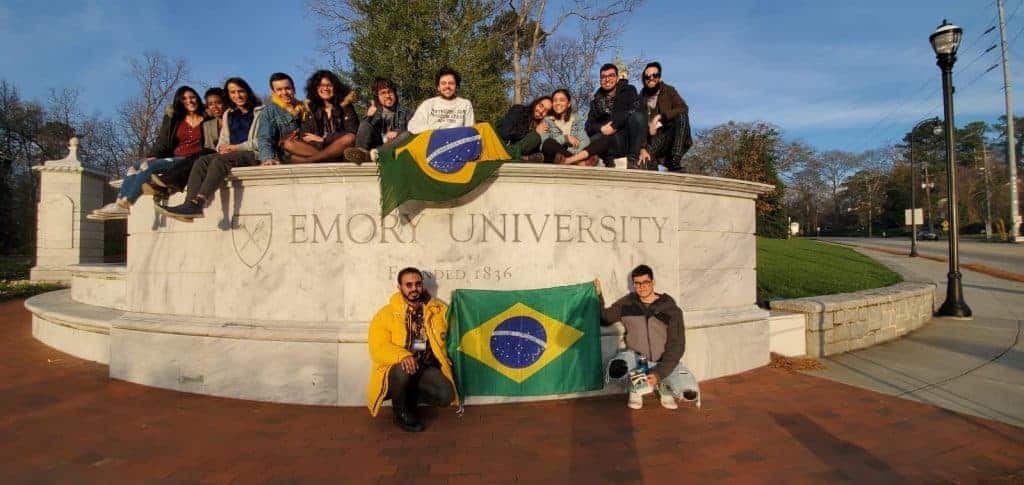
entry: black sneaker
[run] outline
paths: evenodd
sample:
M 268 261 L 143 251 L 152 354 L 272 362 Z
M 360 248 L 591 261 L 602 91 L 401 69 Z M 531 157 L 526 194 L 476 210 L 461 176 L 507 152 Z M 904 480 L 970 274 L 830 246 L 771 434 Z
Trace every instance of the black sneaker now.
M 180 205 L 172 207 L 155 206 L 157 211 L 167 216 L 180 221 L 187 222 L 192 222 L 193 219 L 204 217 L 202 204 L 198 204 L 189 200 Z

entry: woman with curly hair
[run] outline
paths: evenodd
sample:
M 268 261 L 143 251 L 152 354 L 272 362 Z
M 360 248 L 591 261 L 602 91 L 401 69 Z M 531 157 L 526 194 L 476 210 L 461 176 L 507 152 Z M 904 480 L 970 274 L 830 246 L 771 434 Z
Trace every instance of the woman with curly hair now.
M 286 142 L 285 149 L 292 153 L 292 163 L 309 163 L 342 161 L 346 149 L 354 146 L 359 125 L 359 119 L 352 105 L 357 95 L 333 73 L 326 70 L 319 70 L 310 77 L 306 84 L 306 102 L 308 109 L 297 139 Z

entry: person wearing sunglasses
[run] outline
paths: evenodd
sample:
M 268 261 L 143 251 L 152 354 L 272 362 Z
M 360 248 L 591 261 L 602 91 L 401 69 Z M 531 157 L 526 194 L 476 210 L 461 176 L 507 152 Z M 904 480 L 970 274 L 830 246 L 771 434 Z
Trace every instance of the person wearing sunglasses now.
M 663 159 L 662 163 L 669 172 L 683 172 L 681 162 L 684 155 L 692 145 L 692 137 L 688 114 L 688 107 L 675 88 L 662 81 L 662 68 L 659 62 L 648 63 L 643 72 L 642 105 L 647 115 L 648 123 L 648 136 L 646 146 L 640 150 L 639 159 L 640 164 L 650 169 L 657 169 L 657 159 Z

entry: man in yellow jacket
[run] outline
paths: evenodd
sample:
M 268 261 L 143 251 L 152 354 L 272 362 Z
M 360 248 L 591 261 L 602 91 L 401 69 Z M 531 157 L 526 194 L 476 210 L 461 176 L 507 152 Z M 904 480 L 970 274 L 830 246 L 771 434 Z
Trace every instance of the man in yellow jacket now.
M 446 317 L 447 305 L 432 298 L 424 288 L 422 274 L 418 269 L 410 267 L 401 270 L 398 275 L 398 293 L 393 294 L 388 304 L 377 312 L 370 324 L 368 342 L 372 366 L 368 386 L 368 406 L 372 416 L 376 416 L 384 400 L 391 398 L 395 423 L 405 431 L 418 432 L 424 429 L 416 414 L 416 407 L 420 401 L 435 406 L 454 405 L 457 401 L 450 360 L 447 355 L 445 340 L 448 328 Z

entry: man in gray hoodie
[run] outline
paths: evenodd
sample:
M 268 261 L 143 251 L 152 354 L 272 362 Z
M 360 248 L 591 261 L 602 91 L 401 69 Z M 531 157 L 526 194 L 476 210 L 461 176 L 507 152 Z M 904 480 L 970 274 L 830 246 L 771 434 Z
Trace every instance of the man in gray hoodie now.
M 680 362 L 685 350 L 685 331 L 682 311 L 670 295 L 656 293 L 653 271 L 648 265 L 638 265 L 631 273 L 634 291 L 622 297 L 609 307 L 602 310 L 601 324 L 606 327 L 620 320 L 625 328 L 625 349 L 613 358 L 608 368 L 609 378 L 621 378 L 643 367 L 644 360 L 649 368 L 646 378 L 648 384 L 659 391 L 661 406 L 676 410 L 678 397 L 693 401 L 698 396 L 696 383 L 686 366 Z M 642 393 L 630 391 L 628 407 L 639 410 L 643 404 Z M 600 281 L 595 279 L 596 289 L 603 302 Z

